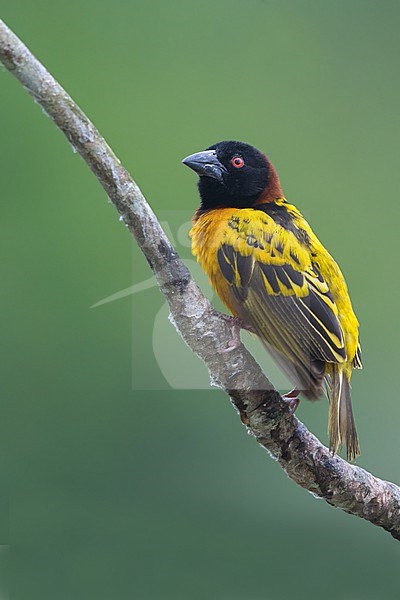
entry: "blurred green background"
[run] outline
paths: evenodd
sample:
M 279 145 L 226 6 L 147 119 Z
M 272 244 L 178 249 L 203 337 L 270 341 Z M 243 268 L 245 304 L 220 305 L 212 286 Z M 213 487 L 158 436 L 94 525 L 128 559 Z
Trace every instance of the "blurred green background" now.
M 173 390 L 165 379 L 160 364 L 176 342 L 178 355 L 189 355 L 167 320 L 161 296 L 155 287 L 91 309 L 97 301 L 150 278 L 149 268 L 92 175 L 40 109 L 8 73 L 0 71 L 1 174 L 1 292 L 0 545 L 0 597 L 18 599 L 158 599 L 279 600 L 293 596 L 301 599 L 354 600 L 399 597 L 399 545 L 387 533 L 318 501 L 294 484 L 245 431 L 225 395 L 215 390 Z M 243 139 L 266 151 L 278 169 L 287 198 L 299 206 L 344 270 L 361 325 L 365 369 L 353 377 L 353 396 L 362 449 L 359 464 L 383 478 L 400 482 L 398 442 L 400 403 L 397 397 L 399 327 L 398 306 L 399 82 L 398 72 L 400 3 L 396 0 L 335 0 L 328 2 L 305 0 L 93 1 L 3 0 L 1 17 L 15 30 L 86 111 L 136 179 L 159 217 L 168 222 L 181 254 L 191 258 L 179 225 L 186 222 L 198 203 L 194 176 L 180 165 L 180 159 L 221 139 Z M 326 442 L 327 404 L 301 403 L 297 415 Z M 177 359 L 172 376 L 184 371 Z

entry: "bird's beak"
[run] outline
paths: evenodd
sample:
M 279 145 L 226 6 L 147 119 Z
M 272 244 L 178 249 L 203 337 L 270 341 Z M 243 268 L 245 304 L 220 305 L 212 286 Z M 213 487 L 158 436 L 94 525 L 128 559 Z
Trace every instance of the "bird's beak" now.
M 204 176 L 214 178 L 221 182 L 223 181 L 223 174 L 227 172 L 227 170 L 224 166 L 218 159 L 215 150 L 207 150 L 205 151 L 193 154 L 185 158 L 182 162 L 184 164 L 190 168 L 200 176 Z

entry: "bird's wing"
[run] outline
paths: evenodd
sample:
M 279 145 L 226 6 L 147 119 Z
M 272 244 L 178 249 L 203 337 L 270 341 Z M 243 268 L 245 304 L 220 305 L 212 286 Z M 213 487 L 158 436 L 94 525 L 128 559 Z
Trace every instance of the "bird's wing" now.
M 353 360 L 353 367 L 356 369 L 361 369 L 363 368 L 362 361 L 362 352 L 360 342 L 358 342 L 358 343 L 355 356 Z
M 343 332 L 339 321 L 337 308 L 327 283 L 320 274 L 316 265 L 312 263 L 310 252 L 296 236 L 293 231 L 289 231 L 269 218 L 263 217 L 262 222 L 241 224 L 234 230 L 230 225 L 230 231 L 218 249 L 218 263 L 221 275 L 228 284 L 231 300 L 236 312 L 244 321 L 252 326 L 289 377 L 300 385 L 310 388 L 313 381 L 318 388 L 323 378 L 325 362 L 341 363 L 346 360 L 346 353 Z

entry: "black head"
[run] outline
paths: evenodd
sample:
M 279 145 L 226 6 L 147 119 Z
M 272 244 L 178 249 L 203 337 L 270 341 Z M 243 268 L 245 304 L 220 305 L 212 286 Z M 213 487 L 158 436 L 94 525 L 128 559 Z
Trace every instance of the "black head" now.
M 211 146 L 205 151 L 188 156 L 182 162 L 196 172 L 199 176 L 198 186 L 201 198 L 201 208 L 205 210 L 220 206 L 241 208 L 254 206 L 266 192 L 276 174 L 271 164 L 265 155 L 251 145 L 236 141 L 224 141 Z

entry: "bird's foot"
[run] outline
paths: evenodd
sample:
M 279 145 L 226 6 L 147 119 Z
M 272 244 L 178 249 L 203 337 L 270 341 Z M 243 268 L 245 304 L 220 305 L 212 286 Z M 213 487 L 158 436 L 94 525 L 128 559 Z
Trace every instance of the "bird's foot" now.
M 243 329 L 251 333 L 256 334 L 256 332 L 253 328 L 238 317 L 221 313 L 223 318 L 228 324 L 229 326 L 238 328 L 238 330 Z
M 240 334 L 240 329 L 237 325 L 232 324 L 230 327 L 232 335 L 232 338 L 229 343 L 227 347 L 221 350 L 221 353 L 227 353 L 235 350 L 239 347 L 241 343 Z
M 252 333 L 256 333 L 252 327 L 248 325 L 238 317 L 223 314 L 222 316 L 227 323 L 231 330 L 232 334 L 232 339 L 229 343 L 227 347 L 220 352 L 227 353 L 232 351 L 236 349 L 240 346 L 241 342 L 240 335 L 240 330 L 243 329 Z
M 298 396 L 300 392 L 295 388 L 286 394 L 282 395 L 282 398 L 287 405 L 288 405 L 290 414 L 294 414 L 298 406 L 300 401 L 298 397 Z

